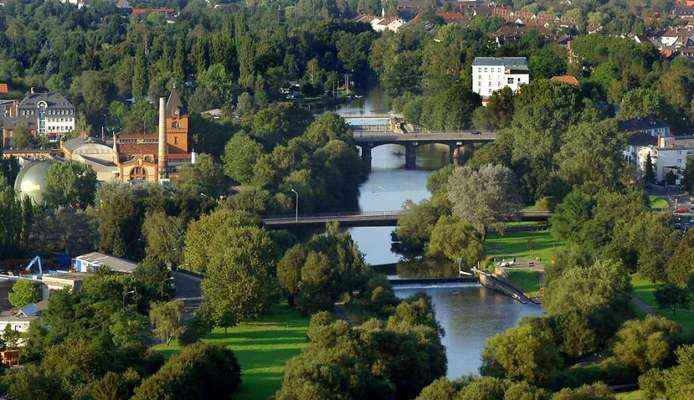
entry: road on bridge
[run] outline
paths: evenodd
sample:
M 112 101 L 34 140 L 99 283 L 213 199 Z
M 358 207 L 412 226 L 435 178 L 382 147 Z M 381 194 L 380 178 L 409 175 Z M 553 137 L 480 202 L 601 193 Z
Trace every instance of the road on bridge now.
M 375 143 L 418 142 L 455 142 L 459 141 L 463 142 L 468 141 L 476 142 L 493 141 L 496 139 L 496 132 L 488 131 L 479 132 L 481 131 L 431 132 L 397 133 L 389 131 L 364 131 L 356 130 L 353 134 L 356 143 Z
M 348 227 L 391 226 L 395 226 L 400 217 L 405 214 L 405 211 L 385 211 L 381 212 L 362 212 L 308 215 L 296 217 L 297 216 L 285 216 L 264 218 L 263 222 L 266 227 L 273 229 L 278 229 L 294 227 L 321 227 L 330 222 L 337 222 L 344 227 Z M 548 212 L 521 212 L 512 220 L 531 221 L 547 221 L 552 214 Z

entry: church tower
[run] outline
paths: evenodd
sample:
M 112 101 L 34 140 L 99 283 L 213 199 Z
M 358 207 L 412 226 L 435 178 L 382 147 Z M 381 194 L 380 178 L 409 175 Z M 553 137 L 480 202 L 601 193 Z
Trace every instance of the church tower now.
M 174 86 L 166 103 L 166 131 L 167 153 L 171 155 L 180 154 L 188 154 L 189 150 L 188 146 L 189 118 L 186 110 Z

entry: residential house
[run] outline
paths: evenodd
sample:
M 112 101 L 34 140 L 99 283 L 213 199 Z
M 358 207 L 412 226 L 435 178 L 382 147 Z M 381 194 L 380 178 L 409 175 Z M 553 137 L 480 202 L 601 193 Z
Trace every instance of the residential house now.
M 476 57 L 473 62 L 472 69 L 473 86 L 472 90 L 483 98 L 483 102 L 495 91 L 509 86 L 516 93 L 522 85 L 529 83 L 529 72 L 527 58 L 523 57 Z
M 687 7 L 685 6 L 678 6 L 680 7 L 675 7 L 671 10 L 671 14 L 674 18 L 678 18 L 687 21 L 694 21 L 694 6 Z
M 531 31 L 536 31 L 541 34 L 545 39 L 552 39 L 552 34 L 547 28 L 540 26 L 532 26 L 513 24 L 505 24 L 494 32 L 489 34 L 493 41 L 499 46 L 500 46 L 507 42 L 514 42 L 520 40 L 525 35 Z
M 694 26 L 690 25 L 682 26 L 671 27 L 661 34 L 659 38 L 659 45 L 666 47 L 677 47 L 675 48 L 694 45 Z
M 660 182 L 665 181 L 666 177 L 668 173 L 673 173 L 675 177 L 675 184 L 681 183 L 688 158 L 694 157 L 694 136 L 671 136 L 669 137 L 659 137 L 657 144 L 652 155 L 654 161 L 656 179 Z

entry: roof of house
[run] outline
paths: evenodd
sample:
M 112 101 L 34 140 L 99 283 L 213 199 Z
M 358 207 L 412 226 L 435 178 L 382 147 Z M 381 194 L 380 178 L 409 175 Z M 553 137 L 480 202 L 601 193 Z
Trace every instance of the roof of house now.
M 459 23 L 457 24 L 463 23 L 470 20 L 470 17 L 461 12 L 445 11 L 437 11 L 436 14 L 438 17 L 442 18 L 445 23 L 448 24 Z
M 628 144 L 634 146 L 640 146 L 640 147 L 652 145 L 657 145 L 657 137 L 651 135 L 645 132 L 636 132 L 628 137 Z
M 0 127 L 8 129 L 14 129 L 16 125 L 22 122 L 26 123 L 29 129 L 34 129 L 36 125 L 36 121 L 21 116 L 9 117 L 11 116 L 0 115 Z
M 40 313 L 40 309 L 39 308 L 36 304 L 32 303 L 31 303 L 19 309 L 17 313 L 18 316 L 27 317 L 36 316 Z
M 551 80 L 560 82 L 576 86 L 579 86 L 579 81 L 574 76 L 568 75 L 563 75 L 559 76 L 555 76 L 551 77 Z
M 9 85 L 6 83 L 0 83 L 0 94 L 5 94 L 9 93 Z
M 619 129 L 625 131 L 633 132 L 653 129 L 662 128 L 669 128 L 669 125 L 664 122 L 655 120 L 651 118 L 641 118 L 637 119 L 634 119 L 623 121 L 619 123 Z
M 23 100 L 19 104 L 19 108 L 37 108 L 38 103 L 42 101 L 46 102 L 48 108 L 55 108 L 74 109 L 73 104 L 68 101 L 62 94 L 53 92 L 37 93 L 38 92 L 32 93 L 31 92 L 26 94 Z
M 170 94 L 167 100 L 165 110 L 166 116 L 176 116 L 175 111 L 178 110 L 180 115 L 186 115 L 186 110 L 176 90 L 175 85 L 172 89 Z
M 88 137 L 84 139 L 78 137 L 76 138 L 72 138 L 64 141 L 62 146 L 71 152 L 73 152 L 80 147 L 84 145 L 93 143 L 102 145 L 107 146 L 106 142 L 103 141 L 97 138 L 92 137 Z
M 137 265 L 136 263 L 120 258 L 97 252 L 93 252 L 76 257 L 77 260 L 85 261 L 96 266 L 106 266 L 113 271 L 130 273 L 133 272 Z
M 528 63 L 526 57 L 475 57 L 472 66 L 502 66 L 510 68 L 519 69 L 528 69 Z

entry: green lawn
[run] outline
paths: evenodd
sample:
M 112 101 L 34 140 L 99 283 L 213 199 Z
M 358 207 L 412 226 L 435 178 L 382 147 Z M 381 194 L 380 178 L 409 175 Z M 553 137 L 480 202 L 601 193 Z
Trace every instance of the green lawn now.
M 540 283 L 540 274 L 538 271 L 528 270 L 517 270 L 508 270 L 508 278 L 512 285 L 523 292 L 527 297 L 534 297 L 538 296 L 538 293 L 541 286 Z
M 650 207 L 654 209 L 664 209 L 669 208 L 669 203 L 665 199 L 652 195 L 649 196 L 650 203 Z
M 265 400 L 272 396 L 279 388 L 281 384 L 283 369 L 288 360 L 299 353 L 306 344 L 306 334 L 308 326 L 308 319 L 283 304 L 274 306 L 258 321 L 252 322 L 244 322 L 225 333 L 223 328 L 217 328 L 202 340 L 206 342 L 222 344 L 233 350 L 240 364 L 242 372 L 242 382 L 240 388 L 234 395 L 234 399 L 243 400 Z M 170 346 L 159 345 L 154 348 L 168 357 L 180 351 L 180 346 L 174 345 Z
M 630 392 L 622 393 L 618 393 L 616 396 L 618 400 L 640 400 L 644 399 L 643 394 L 643 392 L 639 390 Z
M 493 233 L 488 236 L 485 242 L 485 255 L 500 258 L 508 258 L 512 257 L 523 258 L 540 258 L 541 261 L 549 262 L 554 254 L 561 250 L 564 244 L 561 240 L 554 239 L 548 231 L 534 231 L 530 232 L 507 232 L 503 237 Z
M 656 288 L 655 284 L 649 280 L 639 276 L 637 273 L 631 276 L 634 295 L 649 305 L 655 308 L 656 314 L 676 322 L 680 325 L 682 330 L 681 334 L 684 339 L 689 340 L 694 339 L 694 306 L 686 310 L 678 309 L 674 314 L 671 310 L 661 309 L 657 308 L 657 304 L 655 300 L 654 292 Z

